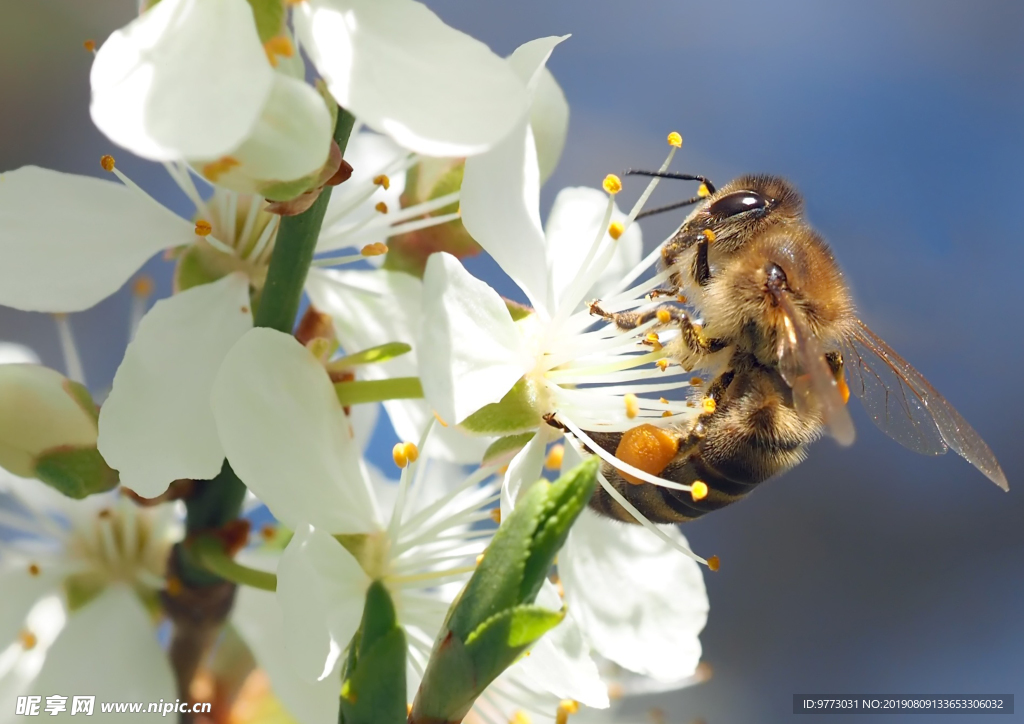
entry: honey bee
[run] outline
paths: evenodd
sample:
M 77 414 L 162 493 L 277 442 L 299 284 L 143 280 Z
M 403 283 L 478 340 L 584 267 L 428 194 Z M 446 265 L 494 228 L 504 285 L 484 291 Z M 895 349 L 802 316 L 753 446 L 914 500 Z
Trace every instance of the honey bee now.
M 679 332 L 665 347 L 669 359 L 688 369 L 702 368 L 714 375 L 701 387 L 700 414 L 684 429 L 657 429 L 648 425 L 622 433 L 588 433 L 597 445 L 647 472 L 693 488 L 690 492 L 645 483 L 606 463 L 603 472 L 613 487 L 654 523 L 686 522 L 738 500 L 763 481 L 789 470 L 804 459 L 807 446 L 826 432 L 844 446 L 854 442 L 854 428 L 846 406 L 850 391 L 860 398 L 875 424 L 899 443 L 922 454 L 942 454 L 950 447 L 1004 490 L 1009 486 L 993 452 L 954 408 L 909 364 L 859 320 L 845 278 L 825 240 L 805 221 L 802 198 L 793 186 L 782 178 L 764 175 L 743 175 L 717 191 L 704 177 L 656 172 L 629 172 L 635 174 L 700 181 L 702 195 L 643 215 L 691 204 L 698 204 L 661 250 L 661 261 L 668 274 L 667 286 L 656 295 L 674 295 L 688 306 L 670 302 L 645 311 L 606 313 L 598 302 L 591 303 L 591 312 L 628 331 L 654 321 L 654 328 Z M 589 505 L 600 514 L 632 523 L 635 517 L 599 486 Z

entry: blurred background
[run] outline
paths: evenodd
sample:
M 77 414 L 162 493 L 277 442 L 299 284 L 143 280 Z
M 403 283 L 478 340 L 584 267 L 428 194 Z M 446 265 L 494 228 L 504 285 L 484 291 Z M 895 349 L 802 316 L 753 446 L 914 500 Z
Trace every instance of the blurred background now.
M 660 164 L 668 131 L 678 130 L 685 139 L 674 169 L 705 174 L 719 184 L 748 171 L 786 175 L 805 193 L 809 218 L 830 241 L 855 290 L 864 320 L 940 389 L 996 451 L 1012 490 L 1004 494 L 954 454 L 929 459 L 905 450 L 876 430 L 857 403 L 852 403 L 859 440 L 846 450 L 827 440 L 815 445 L 807 462 L 742 503 L 685 527 L 694 550 L 722 557 L 721 571 L 707 575 L 712 614 L 702 641 L 714 677 L 701 687 L 633 702 L 626 711 L 640 721 L 659 708 L 666 722 L 778 722 L 792 719 L 792 696 L 1024 694 L 1024 452 L 1019 440 L 1022 429 L 1024 212 L 1024 5 L 1014 0 L 862 0 L 853 2 L 684 1 L 524 0 L 514 3 L 427 0 L 447 22 L 479 38 L 503 55 L 535 36 L 572 33 L 548 64 L 565 89 L 573 115 L 562 165 L 544 189 L 544 213 L 561 186 L 599 184 L 605 173 Z M 88 120 L 88 37 L 100 42 L 134 14 L 134 0 L 37 0 L 4 4 L 0 43 L 0 171 L 31 164 L 100 176 L 99 156 L 115 152 L 119 167 L 169 207 L 188 214 L 190 208 L 162 169 L 117 152 Z M 127 340 L 130 302 L 125 290 L 72 320 L 92 389 L 108 387 Z M 0 338 L 35 347 L 47 365 L 62 368 L 52 319 L 0 308 Z M 668 235 L 683 217 L 670 214 L 643 222 L 647 250 Z M 510 297 L 516 288 L 487 260 L 474 260 L 470 267 Z M 170 267 L 155 259 L 146 268 L 168 294 Z M 663 184 L 654 203 L 681 199 L 694 189 Z M 626 183 L 625 208 L 639 193 L 640 183 Z M 876 724 L 901 718 L 871 715 Z

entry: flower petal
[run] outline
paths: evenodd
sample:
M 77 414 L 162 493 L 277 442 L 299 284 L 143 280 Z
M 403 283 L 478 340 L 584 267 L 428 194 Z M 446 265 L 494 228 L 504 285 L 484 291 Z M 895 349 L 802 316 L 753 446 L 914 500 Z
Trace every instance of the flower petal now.
M 549 436 L 544 428 L 551 429 L 545 424 L 516 455 L 509 464 L 503 482 L 501 492 L 501 511 L 502 519 L 507 518 L 515 507 L 520 495 L 534 483 L 542 477 L 542 469 L 545 456 L 546 446 L 549 441 Z
M 0 364 L 38 364 L 40 361 L 37 354 L 30 348 L 16 343 L 4 342 L 0 342 Z
M 68 697 L 67 708 L 70 713 L 73 694 L 95 695 L 97 703 L 91 721 L 117 721 L 117 714 L 102 715 L 98 703 L 106 701 L 132 701 L 153 702 L 175 698 L 176 686 L 170 663 L 157 638 L 156 629 L 139 600 L 131 589 L 116 583 L 83 608 L 69 614 L 65 628 L 49 651 L 42 670 L 31 688 L 32 693 L 48 696 L 58 693 Z
M 30 560 L 26 562 L 15 560 L 5 546 L 5 564 L 0 570 L 0 590 L 4 590 L 4 602 L 0 609 L 0 652 L 16 639 L 19 632 L 25 628 L 26 618 L 35 604 L 49 593 L 60 591 L 62 571 L 45 564 Z M 35 575 L 30 575 L 29 566 L 33 563 L 37 564 L 39 572 Z M 9 534 L 9 529 L 4 529 L 5 536 Z
M 278 567 L 277 599 L 282 611 L 287 648 L 294 668 L 299 677 L 312 681 L 322 681 L 333 673 L 343 652 L 358 628 L 370 580 L 352 555 L 333 537 L 307 524 L 299 526 L 284 552 Z
M 560 699 L 572 699 L 591 707 L 606 708 L 610 704 L 606 684 L 602 681 L 596 664 L 590 655 L 590 648 L 570 609 L 562 622 L 540 639 L 530 650 L 529 656 L 522 659 L 513 667 L 518 670 L 518 675 L 528 682 L 532 690 L 548 691 Z M 536 600 L 537 604 L 556 611 L 562 607 L 562 602 L 553 584 L 546 580 Z
M 389 135 L 406 148 L 431 156 L 464 156 L 483 152 L 502 139 L 527 112 L 527 96 L 522 84 L 503 61 L 479 41 L 444 24 L 429 8 L 411 0 L 310 0 L 297 7 L 293 16 L 298 36 L 337 101 L 376 131 Z
M 371 380 L 413 376 L 418 375 L 416 337 L 422 321 L 422 281 L 408 274 L 383 270 L 371 271 L 322 271 L 313 269 L 307 279 L 306 290 L 315 306 L 332 317 L 336 333 L 343 350 L 357 351 L 392 341 L 405 342 L 414 346 L 411 352 L 383 363 L 363 366 L 359 372 L 359 378 Z M 430 434 L 429 456 L 456 462 L 471 463 L 479 462 L 491 438 L 466 435 L 454 426 L 436 425 Z M 399 438 L 408 441 L 416 441 L 433 417 L 433 410 L 423 399 L 387 401 L 383 404 Z
M 523 118 L 500 143 L 485 154 L 467 159 L 461 188 L 460 203 L 463 224 L 473 237 L 523 290 L 534 306 L 541 310 L 548 310 L 548 267 L 539 260 L 546 259 L 545 245 L 539 211 L 540 173 L 537 148 L 529 118 Z M 544 65 L 552 50 L 563 38 L 551 37 L 534 40 L 518 48 L 509 59 L 509 65 L 528 88 L 538 85 Z
M 536 144 L 541 185 L 545 183 L 554 171 L 561 157 L 567 136 L 569 120 L 569 107 L 563 91 L 549 69 L 545 68 L 539 74 L 531 108 L 530 123 Z
M 426 399 L 446 421 L 457 424 L 484 405 L 499 401 L 532 366 L 521 335 L 504 302 L 491 287 L 469 274 L 455 257 L 443 252 L 429 257 L 424 277 L 423 319 L 418 343 L 420 376 Z
M 31 633 L 35 640 L 34 646 L 26 648 L 20 642 L 7 645 L 9 640 L 0 641 L 0 646 L 6 647 L 0 651 L 0 707 L 6 711 L 12 711 L 16 704 L 17 697 L 26 693 L 43 667 L 48 651 L 64 628 L 67 620 L 67 614 L 61 594 L 52 594 L 44 597 L 34 604 L 22 622 L 25 631 Z
M 557 196 L 550 212 L 546 227 L 546 238 L 553 296 L 559 302 L 569 286 L 582 272 L 580 265 L 585 259 L 599 232 L 608 203 L 607 195 L 596 189 L 585 187 L 563 188 Z M 584 298 L 593 298 L 619 281 L 640 262 L 642 251 L 642 238 L 639 224 L 633 223 L 616 242 L 616 251 L 607 267 Z M 616 205 L 612 215 L 612 221 L 624 223 L 627 217 Z
M 112 390 L 100 411 L 98 448 L 109 465 L 120 472 L 121 483 L 146 498 L 162 494 L 169 483 L 178 478 L 211 479 L 221 471 L 224 455 L 209 400 L 216 374 L 228 350 L 252 327 L 247 277 L 236 272 L 210 284 L 199 286 L 158 302 L 142 320 L 114 379 Z
M 85 310 L 116 291 L 147 259 L 160 250 L 195 240 L 192 226 L 158 204 L 117 183 L 29 166 L 0 175 L 0 249 L 4 258 L 0 268 L 0 304 L 27 311 L 68 312 Z
M 112 34 L 98 51 L 91 72 L 92 100 L 90 110 L 94 122 L 111 140 L 138 155 L 153 160 L 175 160 L 181 158 L 216 158 L 238 147 L 253 128 L 270 93 L 274 74 L 260 43 L 250 6 L 245 0 L 163 0 L 128 25 Z
M 295 720 L 310 724 L 335 724 L 338 719 L 340 681 L 332 676 L 315 683 L 297 676 L 288 657 L 288 642 L 280 599 L 276 594 L 241 585 L 238 590 L 231 616 L 231 621 L 253 653 L 260 667 L 266 671 L 275 694 Z M 277 560 L 270 556 L 251 554 L 244 551 L 237 557 L 242 564 L 265 570 L 274 570 Z
M 558 569 L 565 592 L 566 602 L 597 652 L 624 667 L 662 681 L 678 680 L 693 674 L 699 662 L 701 647 L 698 635 L 706 623 L 709 603 L 699 566 L 641 526 L 624 524 L 604 519 L 586 509 L 575 524 L 559 557 Z M 665 527 L 665 531 L 685 545 L 685 540 L 675 527 Z
M 219 185 L 243 193 L 259 193 L 263 195 L 274 195 L 274 185 L 289 186 L 288 182 L 294 182 L 318 173 L 327 160 L 332 140 L 332 119 L 321 95 L 305 82 L 291 78 L 281 73 L 274 73 L 272 90 L 254 127 L 243 143 L 229 154 L 238 163 L 224 172 L 206 175 Z M 190 163 L 202 170 L 207 163 L 218 161 L 223 156 L 214 156 L 201 160 L 190 156 Z
M 217 427 L 226 454 L 235 472 L 281 521 L 292 528 L 305 521 L 332 533 L 358 533 L 375 531 L 379 519 L 346 416 L 322 365 L 290 335 L 259 327 L 246 334 L 227 354 L 213 387 L 212 405 Z

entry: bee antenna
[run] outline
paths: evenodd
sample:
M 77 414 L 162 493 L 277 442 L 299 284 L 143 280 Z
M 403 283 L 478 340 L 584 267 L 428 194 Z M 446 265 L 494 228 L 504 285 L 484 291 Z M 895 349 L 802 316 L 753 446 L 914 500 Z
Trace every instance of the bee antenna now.
M 665 179 L 678 180 L 699 181 L 706 187 L 709 194 L 715 193 L 716 189 L 713 183 L 704 176 L 670 172 L 640 170 L 634 169 L 627 169 L 623 175 L 635 175 Z
M 642 211 L 636 215 L 635 220 L 638 220 L 650 216 L 688 206 L 702 201 L 705 197 L 697 196 L 689 199 L 664 206 Z

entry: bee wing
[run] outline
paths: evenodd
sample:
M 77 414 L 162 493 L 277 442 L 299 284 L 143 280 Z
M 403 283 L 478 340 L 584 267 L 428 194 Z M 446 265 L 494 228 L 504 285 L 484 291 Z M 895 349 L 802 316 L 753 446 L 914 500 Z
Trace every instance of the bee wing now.
M 778 341 L 778 353 L 781 375 L 792 389 L 795 408 L 800 412 L 820 415 L 828 431 L 841 445 L 848 446 L 855 440 L 855 430 L 832 371 L 816 338 L 802 323 L 787 292 L 782 292 L 775 297 L 783 314 L 784 330 Z
M 861 400 L 876 425 L 892 438 L 910 449 L 925 454 L 941 454 L 951 448 L 1004 490 L 1008 490 L 1007 480 L 992 451 L 976 432 L 941 394 L 937 392 L 925 378 L 859 320 L 856 329 L 846 343 L 844 353 L 845 368 L 850 371 L 850 388 Z

